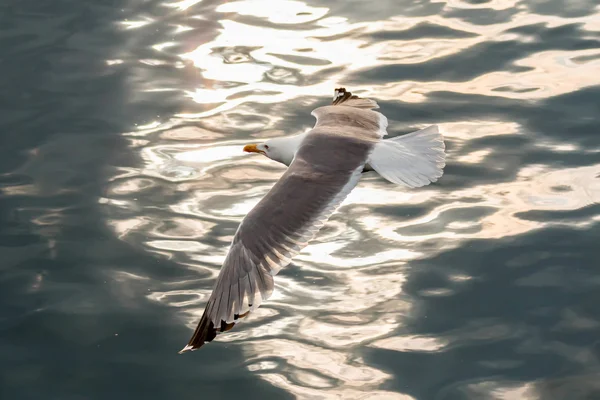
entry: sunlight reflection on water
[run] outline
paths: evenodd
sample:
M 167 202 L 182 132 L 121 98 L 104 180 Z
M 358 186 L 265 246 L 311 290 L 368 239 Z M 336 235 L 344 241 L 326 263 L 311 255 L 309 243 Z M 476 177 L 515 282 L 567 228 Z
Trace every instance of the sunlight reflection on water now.
M 120 238 L 151 253 L 176 260 L 183 268 L 198 269 L 197 291 L 170 287 L 148 293 L 149 299 L 171 306 L 191 328 L 197 322 L 238 222 L 278 179 L 284 168 L 268 160 L 242 154 L 243 143 L 279 134 L 296 134 L 311 127 L 310 110 L 328 101 L 333 88 L 341 85 L 379 100 L 390 121 L 391 135 L 438 122 L 448 144 L 448 168 L 439 184 L 416 190 L 405 190 L 391 185 L 374 176 L 366 176 L 319 235 L 276 280 L 276 293 L 248 320 L 210 345 L 229 343 L 239 346 L 247 361 L 246 368 L 267 381 L 301 398 L 368 398 L 413 399 L 408 394 L 382 389 L 392 376 L 361 356 L 364 346 L 399 352 L 442 352 L 457 342 L 458 332 L 432 337 L 413 334 L 403 326 L 415 306 L 403 289 L 412 261 L 428 259 L 473 239 L 500 239 L 555 225 L 584 227 L 600 221 L 599 215 L 582 219 L 539 219 L 532 212 L 579 210 L 600 201 L 598 166 L 557 167 L 543 160 L 522 163 L 523 156 L 512 154 L 502 140 L 516 138 L 532 152 L 545 148 L 566 153 L 583 151 L 576 145 L 562 147 L 540 138 L 520 121 L 505 121 L 492 112 L 474 119 L 457 119 L 443 108 L 443 92 L 459 95 L 493 96 L 497 99 L 519 100 L 532 104 L 600 83 L 600 51 L 582 43 L 580 48 L 544 48 L 540 31 L 575 25 L 582 34 L 598 39 L 599 14 L 568 18 L 534 13 L 521 2 L 496 0 L 488 2 L 442 1 L 444 13 L 409 18 L 397 7 L 387 20 L 362 21 L 331 14 L 330 8 L 293 1 L 237 1 L 214 5 L 192 0 L 161 4 L 172 11 L 166 24 L 177 27 L 174 34 L 156 34 L 152 47 L 158 62 L 147 62 L 147 50 L 126 49 L 127 56 L 106 60 L 110 66 L 139 62 L 147 68 L 176 68 L 181 87 L 145 81 L 131 91 L 173 90 L 188 99 L 185 108 L 153 121 L 140 121 L 140 126 L 125 134 L 143 164 L 114 177 L 103 200 L 110 226 Z M 533 386 L 492 380 L 484 382 L 461 382 L 461 391 L 475 397 L 479 393 L 493 394 L 493 398 L 538 398 Z M 460 10 L 516 10 L 509 20 L 483 25 L 461 17 Z M 505 55 L 513 63 L 488 66 L 486 49 L 503 44 L 520 50 Z M 133 36 L 160 24 L 161 19 L 144 16 L 121 23 Z M 211 29 L 211 38 L 180 54 L 175 54 L 198 30 Z M 455 279 L 456 289 L 430 289 L 423 296 L 451 296 L 472 278 L 463 274 Z M 490 340 L 511 335 L 505 326 L 492 324 Z M 199 24 L 207 14 L 218 22 L 205 28 Z M 479 178 L 473 180 L 469 168 L 478 168 Z M 420 111 L 436 106 L 442 113 Z M 459 332 L 464 341 L 468 331 Z

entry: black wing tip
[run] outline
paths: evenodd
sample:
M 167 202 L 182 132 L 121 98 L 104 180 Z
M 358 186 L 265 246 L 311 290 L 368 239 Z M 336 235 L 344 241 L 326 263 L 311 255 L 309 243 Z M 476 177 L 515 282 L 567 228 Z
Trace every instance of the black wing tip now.
M 216 336 L 218 332 L 213 323 L 204 315 L 203 315 L 192 337 L 188 343 L 183 349 L 179 351 L 179 355 L 189 351 L 194 351 L 200 348 L 205 344 L 212 341 Z
M 183 349 L 178 352 L 178 354 L 182 354 L 187 352 L 190 351 L 194 351 L 197 349 L 192 346 L 193 345 L 187 344 Z
M 222 320 L 218 328 L 215 327 L 214 323 L 207 318 L 205 313 L 201 319 L 192 337 L 186 346 L 177 353 L 182 354 L 189 351 L 194 351 L 200 348 L 205 344 L 212 341 L 219 333 L 230 331 L 235 326 L 235 322 L 228 323 Z M 248 311 L 242 314 L 234 314 L 234 321 L 245 317 L 250 313 Z
M 347 91 L 345 87 L 335 88 L 333 100 L 332 104 L 335 105 L 341 104 L 350 99 L 354 99 L 359 98 L 358 96 L 354 95 L 349 91 Z

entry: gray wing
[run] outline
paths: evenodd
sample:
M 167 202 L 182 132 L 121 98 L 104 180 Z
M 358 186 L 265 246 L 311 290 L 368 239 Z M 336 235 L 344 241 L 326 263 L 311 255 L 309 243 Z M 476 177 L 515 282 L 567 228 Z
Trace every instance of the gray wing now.
M 327 120 L 328 116 L 323 110 L 319 112 L 317 125 L 305 138 L 289 168 L 263 199 L 247 214 L 236 233 L 202 317 L 189 343 L 181 352 L 196 349 L 215 338 L 218 333 L 230 330 L 238 320 L 256 308 L 271 295 L 274 288 L 273 276 L 293 258 L 314 236 L 357 183 L 366 162 L 380 134 L 381 126 L 373 121 L 382 119 L 362 118 L 353 112 L 354 108 L 347 106 L 350 116 L 347 123 L 342 122 L 334 127 L 328 124 L 319 125 L 319 121 Z M 327 106 L 316 110 L 331 108 L 343 108 L 338 106 Z M 359 110 L 376 114 L 371 111 Z
M 333 105 L 317 108 L 311 114 L 317 118 L 315 128 L 322 128 L 328 130 L 334 130 L 339 134 L 344 134 L 356 137 L 370 138 L 374 140 L 379 139 L 387 134 L 388 119 L 382 114 L 372 110 L 379 107 L 377 103 L 370 99 L 361 98 L 356 96 L 342 88 L 335 90 Z

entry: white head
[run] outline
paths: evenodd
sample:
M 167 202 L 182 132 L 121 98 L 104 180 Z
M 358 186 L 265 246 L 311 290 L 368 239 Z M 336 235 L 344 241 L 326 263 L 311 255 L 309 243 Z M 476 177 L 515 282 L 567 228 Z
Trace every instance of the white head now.
M 250 144 L 245 146 L 243 150 L 246 152 L 256 153 L 260 153 L 273 160 L 289 166 L 293 160 L 296 152 L 298 149 L 301 142 L 305 135 L 297 135 L 295 136 L 274 138 L 260 144 Z

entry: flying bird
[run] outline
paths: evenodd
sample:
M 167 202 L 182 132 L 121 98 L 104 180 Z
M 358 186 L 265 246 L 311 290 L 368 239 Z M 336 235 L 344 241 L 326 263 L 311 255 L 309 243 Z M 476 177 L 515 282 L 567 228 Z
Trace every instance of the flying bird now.
M 354 95 L 343 88 L 335 89 L 332 105 L 316 108 L 311 114 L 317 119 L 314 129 L 302 134 L 271 139 L 261 144 L 251 144 L 244 147 L 244 151 L 262 154 L 289 167 L 279 180 L 266 195 L 244 218 L 235 235 L 201 319 L 192 337 L 180 353 L 197 349 L 214 339 L 217 334 L 232 329 L 237 322 L 259 306 L 263 300 L 268 299 L 274 290 L 274 276 L 303 249 L 357 184 L 363 172 L 374 171 L 390 182 L 412 188 L 423 186 L 436 181 L 442 176 L 445 163 L 445 147 L 443 138 L 435 125 L 406 135 L 384 140 L 388 121 L 384 115 L 372 110 L 379 108 L 375 101 Z

